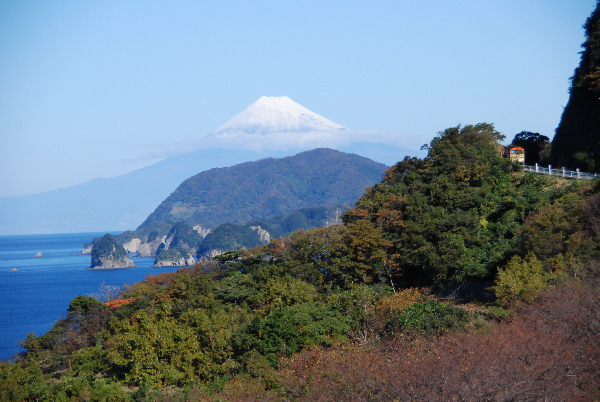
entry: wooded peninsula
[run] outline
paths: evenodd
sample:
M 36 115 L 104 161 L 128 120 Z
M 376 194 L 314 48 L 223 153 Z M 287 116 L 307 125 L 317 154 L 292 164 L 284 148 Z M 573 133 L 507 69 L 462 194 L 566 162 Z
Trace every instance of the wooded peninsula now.
M 252 249 L 228 252 L 179 271 L 150 277 L 117 293 L 106 292 L 104 300 L 82 295 L 71 301 L 67 316 L 41 337 L 30 336 L 22 343 L 26 350 L 16 361 L 0 365 L 0 397 L 4 400 L 206 400 L 441 399 L 462 398 L 479 400 L 558 398 L 592 399 L 598 396 L 600 353 L 599 323 L 600 183 L 543 176 L 522 172 L 521 166 L 501 157 L 497 146 L 502 137 L 489 123 L 446 129 L 430 142 L 426 159 L 406 158 L 388 170 L 381 182 L 372 187 L 343 216 L 344 224 L 298 231 Z

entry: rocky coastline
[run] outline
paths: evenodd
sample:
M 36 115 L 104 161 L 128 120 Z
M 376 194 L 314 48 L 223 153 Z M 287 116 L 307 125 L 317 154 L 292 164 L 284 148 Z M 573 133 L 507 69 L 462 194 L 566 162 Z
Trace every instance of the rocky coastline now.
M 193 266 L 196 262 L 195 258 L 190 254 L 188 252 L 187 256 L 182 256 L 178 258 L 167 258 L 160 260 L 155 259 L 154 268 L 163 267 L 188 267 Z
M 128 257 L 125 259 L 120 260 L 116 260 L 111 257 L 105 258 L 99 258 L 92 261 L 92 265 L 87 269 L 94 270 L 108 270 L 115 269 L 128 268 L 135 267 L 135 263 Z

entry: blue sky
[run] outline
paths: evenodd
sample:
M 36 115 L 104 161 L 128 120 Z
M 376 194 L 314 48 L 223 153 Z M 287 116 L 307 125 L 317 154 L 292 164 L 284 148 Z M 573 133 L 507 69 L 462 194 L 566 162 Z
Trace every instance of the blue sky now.
M 111 177 L 149 165 L 162 157 L 185 151 L 262 96 L 287 96 L 318 114 L 351 129 L 385 131 L 420 144 L 428 142 L 439 131 L 458 124 L 491 123 L 509 139 L 524 129 L 552 137 L 568 98 L 569 78 L 579 63 L 583 31 L 581 27 L 596 5 L 595 0 L 467 1 L 207 1 L 4 1 L 0 4 L 0 197 L 29 194 L 77 184 L 98 177 Z

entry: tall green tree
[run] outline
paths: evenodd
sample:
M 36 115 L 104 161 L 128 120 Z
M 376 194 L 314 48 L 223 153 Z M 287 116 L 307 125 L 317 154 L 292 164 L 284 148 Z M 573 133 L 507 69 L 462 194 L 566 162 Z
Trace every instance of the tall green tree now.
M 580 64 L 573 75 L 569 101 L 564 111 L 553 141 L 551 159 L 554 165 L 596 171 L 600 171 L 600 0 L 595 9 L 584 25 L 587 40 L 582 44 L 583 50 Z

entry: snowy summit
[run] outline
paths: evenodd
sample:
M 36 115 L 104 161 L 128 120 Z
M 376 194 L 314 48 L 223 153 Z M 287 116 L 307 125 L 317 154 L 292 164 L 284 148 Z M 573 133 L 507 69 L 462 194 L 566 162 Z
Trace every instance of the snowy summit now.
M 208 136 L 213 137 L 219 137 L 237 133 L 264 135 L 275 133 L 298 132 L 316 132 L 342 130 L 346 128 L 323 117 L 309 110 L 285 96 L 279 97 L 271 97 L 263 96 Z

